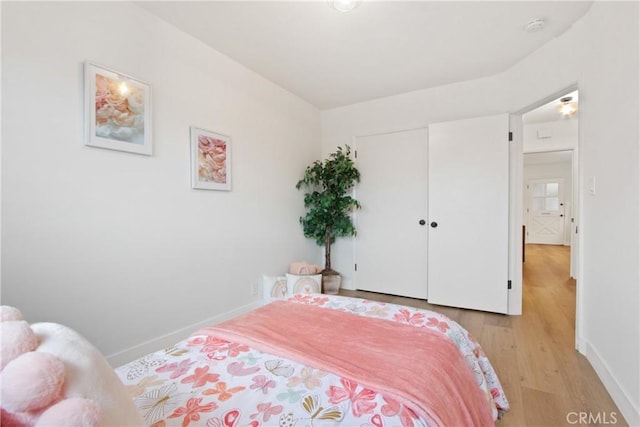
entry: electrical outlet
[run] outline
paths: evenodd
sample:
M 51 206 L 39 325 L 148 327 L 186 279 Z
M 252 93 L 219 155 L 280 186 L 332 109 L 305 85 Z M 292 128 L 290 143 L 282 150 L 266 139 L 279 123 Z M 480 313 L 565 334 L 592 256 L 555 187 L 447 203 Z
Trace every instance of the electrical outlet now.
M 259 292 L 259 285 L 255 283 L 252 283 L 251 286 L 251 296 L 258 296 Z

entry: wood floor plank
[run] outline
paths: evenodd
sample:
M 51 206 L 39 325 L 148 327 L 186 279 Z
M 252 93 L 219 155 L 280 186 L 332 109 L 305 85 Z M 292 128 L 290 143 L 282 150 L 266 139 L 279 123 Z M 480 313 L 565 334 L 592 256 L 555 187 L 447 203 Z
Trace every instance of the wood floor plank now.
M 527 339 L 518 341 L 522 351 L 518 360 L 518 364 L 523 386 L 542 391 L 553 392 L 562 387 L 562 378 L 559 372 L 559 367 L 551 350 L 552 343 L 549 342 L 548 330 L 545 330 L 542 318 L 535 311 L 528 314 L 530 321 L 524 322 L 514 322 L 513 330 L 516 337 L 526 336 Z
M 522 426 L 526 424 L 525 419 L 524 406 L 521 391 L 521 378 L 518 367 L 518 363 L 514 363 L 519 357 L 519 351 L 515 337 L 511 328 L 486 324 L 481 335 L 476 336 L 495 369 L 505 393 L 509 401 L 511 408 L 509 412 L 500 422 L 500 426 Z
M 360 291 L 340 290 L 343 295 L 366 298 L 431 310 L 442 313 L 459 323 L 478 339 L 497 372 L 511 406 L 511 411 L 496 423 L 498 427 L 524 426 L 613 425 L 627 426 L 621 414 L 586 358 L 575 350 L 575 313 L 576 283 L 569 276 L 570 249 L 564 246 L 542 245 L 527 245 L 526 251 L 527 255 L 523 268 L 523 315 L 511 316 L 433 305 L 423 300 Z
M 531 389 L 524 387 L 521 390 L 523 399 L 526 403 L 525 418 L 525 425 L 530 426 L 561 426 L 568 425 L 572 415 L 573 407 L 570 401 L 562 396 L 557 395 L 543 391 Z

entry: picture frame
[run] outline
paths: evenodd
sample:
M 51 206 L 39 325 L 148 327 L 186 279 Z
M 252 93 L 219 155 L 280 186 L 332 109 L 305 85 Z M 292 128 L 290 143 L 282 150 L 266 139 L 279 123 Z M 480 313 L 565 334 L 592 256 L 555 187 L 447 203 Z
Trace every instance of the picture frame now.
M 85 98 L 85 130 L 86 136 L 85 145 L 89 146 L 140 154 L 149 156 L 153 155 L 152 142 L 152 120 L 151 85 L 138 79 L 117 71 L 86 61 L 84 68 Z
M 231 140 L 230 136 L 196 127 L 191 125 L 190 130 L 191 164 L 191 174 L 192 188 L 197 189 L 231 191 L 231 181 L 232 161 Z

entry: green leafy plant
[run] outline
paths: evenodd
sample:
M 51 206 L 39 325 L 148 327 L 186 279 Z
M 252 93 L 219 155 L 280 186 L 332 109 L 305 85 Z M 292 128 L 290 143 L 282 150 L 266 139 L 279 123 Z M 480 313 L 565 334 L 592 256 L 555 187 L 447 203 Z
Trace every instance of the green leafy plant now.
M 360 174 L 350 156 L 350 148 L 347 144 L 344 151 L 341 146 L 323 161 L 316 161 L 305 169 L 303 178 L 296 185 L 297 190 L 303 187 L 309 191 L 305 193 L 304 205 L 308 210 L 306 215 L 300 218 L 305 237 L 314 239 L 317 244 L 325 247 L 325 264 L 324 275 L 338 274 L 331 267 L 331 246 L 337 237 L 347 237 L 356 235 L 356 230 L 349 215 L 353 209 L 360 208 L 360 203 L 348 194 L 355 184 L 360 181 Z

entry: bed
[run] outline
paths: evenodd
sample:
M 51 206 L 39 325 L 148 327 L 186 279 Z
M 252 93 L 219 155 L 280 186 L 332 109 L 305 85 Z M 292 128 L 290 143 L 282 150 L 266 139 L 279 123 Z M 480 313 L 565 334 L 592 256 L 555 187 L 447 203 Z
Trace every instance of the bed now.
M 173 346 L 148 355 L 117 368 L 117 372 L 148 426 L 196 426 L 219 427 L 250 426 L 339 426 L 358 427 L 460 425 L 491 425 L 510 408 L 494 369 L 476 340 L 459 324 L 439 313 L 392 304 L 335 295 L 299 294 L 282 301 L 276 301 L 245 315 L 199 331 Z

